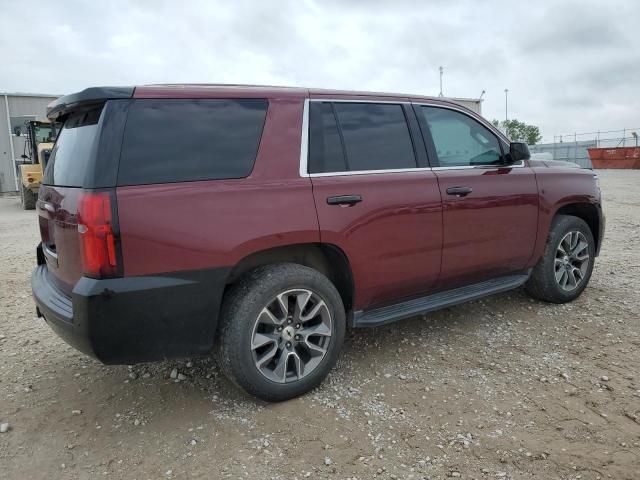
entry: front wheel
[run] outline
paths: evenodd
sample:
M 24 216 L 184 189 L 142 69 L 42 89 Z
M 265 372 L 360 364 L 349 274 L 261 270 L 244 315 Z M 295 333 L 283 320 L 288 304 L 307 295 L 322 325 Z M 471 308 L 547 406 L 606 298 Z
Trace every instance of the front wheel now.
M 217 340 L 219 363 L 226 376 L 247 392 L 267 401 L 280 401 L 292 398 L 311 390 L 323 380 L 335 364 L 344 340 L 346 319 L 342 300 L 334 285 L 322 274 L 310 268 L 295 264 L 277 264 L 256 269 L 245 277 L 227 293 L 224 301 Z
M 543 256 L 533 270 L 530 278 L 525 285 L 527 291 L 533 298 L 553 303 L 564 303 L 569 302 L 577 298 L 587 286 L 593 270 L 596 249 L 594 240 L 591 230 L 582 219 L 567 215 L 558 215 L 553 220 Z

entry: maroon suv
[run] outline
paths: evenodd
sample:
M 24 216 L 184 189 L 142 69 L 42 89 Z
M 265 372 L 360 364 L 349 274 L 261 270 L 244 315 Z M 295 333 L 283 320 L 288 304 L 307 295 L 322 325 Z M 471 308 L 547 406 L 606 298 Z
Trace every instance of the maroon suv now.
M 264 87 L 205 85 L 162 85 L 131 88 L 92 88 L 58 99 L 49 106 L 49 118 L 64 122 L 44 175 L 37 204 L 41 237 L 32 284 L 38 313 L 66 342 L 110 365 L 210 354 L 215 348 L 226 375 L 247 391 L 266 400 L 282 400 L 301 394 L 319 384 L 336 362 L 348 323 L 354 327 L 375 326 L 522 286 L 535 298 L 558 303 L 574 300 L 586 287 L 600 246 L 604 225 L 597 182 L 593 172 L 568 163 L 530 160 L 526 144 L 512 143 L 482 117 L 445 99 L 388 94 Z

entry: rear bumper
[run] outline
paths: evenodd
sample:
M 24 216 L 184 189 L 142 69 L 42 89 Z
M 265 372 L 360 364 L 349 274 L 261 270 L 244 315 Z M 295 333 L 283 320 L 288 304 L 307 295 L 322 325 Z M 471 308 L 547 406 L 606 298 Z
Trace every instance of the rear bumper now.
M 228 269 L 219 269 L 151 276 L 99 280 L 83 277 L 76 284 L 70 297 L 60 291 L 52 281 L 46 265 L 39 265 L 32 274 L 32 290 L 38 313 L 61 338 L 80 351 L 108 364 L 129 364 L 173 358 L 206 355 L 212 350 L 217 321 Z

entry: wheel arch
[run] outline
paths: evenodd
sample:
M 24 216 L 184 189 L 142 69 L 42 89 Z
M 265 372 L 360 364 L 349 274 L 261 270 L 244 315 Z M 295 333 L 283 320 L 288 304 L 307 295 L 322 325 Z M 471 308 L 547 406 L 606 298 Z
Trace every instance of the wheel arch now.
M 598 207 L 592 203 L 584 202 L 579 203 L 574 203 L 566 204 L 557 209 L 553 217 L 554 219 L 559 215 L 570 215 L 582 219 L 589 227 L 594 239 L 596 250 L 598 253 L 600 249 L 600 217 Z
M 340 294 L 346 311 L 349 312 L 353 306 L 355 290 L 351 265 L 344 251 L 335 245 L 326 243 L 303 243 L 281 246 L 253 252 L 240 260 L 231 270 L 227 279 L 227 288 L 234 284 L 246 273 L 258 267 L 278 263 L 294 263 L 315 269 L 327 277 L 334 285 Z

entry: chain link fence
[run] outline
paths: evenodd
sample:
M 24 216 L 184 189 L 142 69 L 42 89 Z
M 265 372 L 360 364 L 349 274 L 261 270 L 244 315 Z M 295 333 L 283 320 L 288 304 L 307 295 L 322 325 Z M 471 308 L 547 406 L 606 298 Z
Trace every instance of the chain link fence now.
M 587 148 L 611 148 L 640 146 L 640 142 L 638 138 L 640 134 L 640 127 L 638 128 L 629 128 L 618 130 L 554 135 L 554 143 L 547 143 L 531 145 L 529 147 L 531 153 L 541 157 L 550 159 L 574 162 L 584 168 L 592 168 L 592 163 L 589 157 Z

